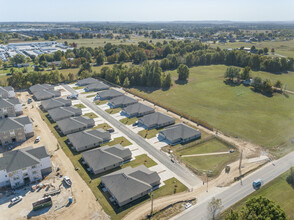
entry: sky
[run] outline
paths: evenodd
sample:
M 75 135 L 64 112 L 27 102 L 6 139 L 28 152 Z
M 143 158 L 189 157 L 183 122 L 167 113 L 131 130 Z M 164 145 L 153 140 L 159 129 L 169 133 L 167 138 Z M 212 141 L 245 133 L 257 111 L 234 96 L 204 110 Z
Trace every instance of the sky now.
M 294 0 L 103 0 L 46 0 L 0 0 L 1 9 L 0 16 L 0 22 L 15 21 L 31 21 L 35 22 L 50 21 L 56 22 L 61 21 L 186 21 L 215 20 L 246 21 L 294 21 Z

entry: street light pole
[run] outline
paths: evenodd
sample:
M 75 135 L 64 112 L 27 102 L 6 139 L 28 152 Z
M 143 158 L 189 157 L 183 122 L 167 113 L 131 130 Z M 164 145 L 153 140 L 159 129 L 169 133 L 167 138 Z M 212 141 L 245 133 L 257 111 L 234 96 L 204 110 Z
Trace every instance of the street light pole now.
M 151 209 L 150 218 L 152 216 L 153 212 L 153 192 L 152 190 L 151 197 Z

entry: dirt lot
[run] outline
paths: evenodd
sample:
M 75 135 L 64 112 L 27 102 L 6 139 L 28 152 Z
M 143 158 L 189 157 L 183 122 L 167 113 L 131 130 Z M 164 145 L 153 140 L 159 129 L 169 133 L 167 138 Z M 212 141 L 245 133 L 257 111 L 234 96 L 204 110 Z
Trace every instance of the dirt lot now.
M 53 204 L 52 208 L 42 215 L 31 218 L 34 219 L 62 219 L 60 220 L 69 219 L 109 219 L 104 213 L 100 205 L 86 184 L 75 170 L 72 164 L 62 150 L 57 147 L 57 141 L 56 139 L 40 116 L 37 107 L 37 103 L 33 102 L 30 104 L 24 104 L 23 109 L 24 115 L 28 115 L 33 121 L 35 136 L 15 148 L 18 149 L 30 146 L 36 147 L 45 145 L 48 151 L 52 156 L 51 160 L 53 167 L 60 168 L 60 173 L 70 177 L 73 183 L 71 189 L 74 199 L 74 203 L 68 207 L 65 207 L 55 211 L 55 204 Z M 5 215 L 5 219 L 22 219 L 27 218 L 27 216 L 31 210 L 31 198 L 33 200 L 39 196 L 37 193 L 28 193 L 25 199 L 11 208 L 7 208 L 9 203 L 0 203 L 1 220 Z M 22 103 L 26 103 L 29 95 L 27 92 L 23 92 L 16 94 Z M 35 137 L 39 136 L 42 138 L 38 144 L 34 144 Z

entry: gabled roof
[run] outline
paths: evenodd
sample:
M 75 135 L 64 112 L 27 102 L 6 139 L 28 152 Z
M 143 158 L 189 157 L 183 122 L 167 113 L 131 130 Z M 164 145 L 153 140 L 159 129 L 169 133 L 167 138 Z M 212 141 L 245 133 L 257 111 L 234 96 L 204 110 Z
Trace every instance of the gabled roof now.
M 131 157 L 132 153 L 131 152 L 128 148 L 125 148 L 118 144 L 117 145 L 111 146 L 105 146 L 91 150 L 83 152 L 82 155 L 83 158 L 93 170 L 100 170 L 118 163 L 123 162 L 125 157 L 127 156 Z
M 132 198 L 141 194 L 142 193 L 152 189 L 152 184 L 158 182 L 160 178 L 157 173 L 149 170 L 143 165 L 142 165 L 135 168 L 127 167 L 123 169 L 101 177 L 101 181 L 107 188 L 120 204 Z M 148 176 L 148 182 L 145 182 L 145 178 L 142 178 L 141 172 Z
M 139 119 L 145 126 L 149 127 L 154 125 L 158 125 L 168 123 L 168 122 L 173 123 L 175 122 L 175 119 L 171 117 L 159 112 L 156 112 L 148 115 L 146 115 Z
M 86 90 L 94 90 L 98 91 L 102 90 L 106 90 L 110 88 L 109 86 L 103 83 L 98 81 L 99 82 L 93 83 L 92 83 L 86 86 L 85 89 Z
M 54 99 L 45 100 L 41 102 L 42 107 L 46 110 L 47 110 L 55 108 L 62 107 L 67 105 L 71 105 L 72 101 L 70 99 L 58 98 L 52 98 Z
M 49 99 L 54 97 L 58 97 L 61 96 L 61 92 L 56 90 L 40 90 L 38 91 L 37 91 L 33 93 L 36 99 L 39 100 Z
M 36 148 L 29 147 L 4 153 L 3 155 L 0 159 L 0 170 L 6 170 L 7 172 L 11 172 L 28 167 L 39 164 L 41 159 L 49 156 L 48 152 L 44 146 Z
M 85 146 L 93 145 L 94 144 L 98 144 L 105 141 L 110 140 L 111 136 L 110 133 L 102 129 L 97 129 L 93 130 L 89 130 L 78 132 L 73 134 L 69 134 L 68 137 L 69 140 L 78 152 L 80 149 L 84 149 Z
M 112 99 L 110 102 L 110 104 L 112 104 L 114 106 L 123 106 L 133 104 L 139 102 L 133 98 L 130 97 L 125 95 L 123 95 Z
M 8 95 L 9 90 L 10 91 L 14 91 L 13 87 L 10 86 L 6 87 L 1 87 L 0 85 L 0 96 L 3 96 L 3 94 Z
M 68 118 L 58 121 L 57 120 L 57 124 L 60 129 L 63 133 L 66 133 L 70 131 L 78 128 L 83 127 L 86 125 L 87 127 L 93 124 L 93 125 L 95 124 L 94 119 L 90 119 L 89 117 L 83 116 L 77 116 L 79 117 L 74 117 Z
M 163 134 L 167 139 L 171 141 L 181 139 L 186 139 L 192 137 L 196 135 L 201 135 L 201 132 L 189 126 L 182 123 L 178 123 L 180 124 L 173 125 L 168 127 L 161 131 L 159 132 Z
M 31 123 L 32 123 L 29 117 L 27 116 L 23 116 L 25 117 L 12 117 L 0 119 L 0 132 L 3 132 L 19 128 L 24 127 L 24 125 Z
M 20 104 L 19 100 L 18 98 L 6 99 L 0 98 L 0 108 L 7 108 L 17 105 L 15 104 Z
M 125 95 L 124 94 L 118 91 L 113 89 L 109 89 L 109 90 L 102 91 L 97 93 L 98 97 L 99 95 L 101 99 L 111 99 L 115 97 L 121 96 Z
M 71 117 L 72 115 L 77 116 L 82 115 L 82 110 L 79 108 L 72 106 L 68 106 L 70 107 L 61 107 L 52 109 L 48 111 L 48 113 L 53 120 L 55 121 L 59 118 L 62 118 Z
M 130 105 L 124 108 L 123 110 L 126 114 L 130 115 L 137 114 L 142 114 L 146 112 L 149 112 L 153 110 L 154 113 L 154 109 L 153 108 L 148 106 L 141 103 L 136 103 L 131 105 Z
M 43 90 L 54 90 L 54 86 L 49 84 L 37 84 L 32 86 L 29 88 L 29 89 L 31 93 L 33 93 Z
M 91 78 L 87 78 L 80 80 L 78 80 L 76 84 L 79 85 L 87 85 L 99 82 L 98 80 L 90 77 Z

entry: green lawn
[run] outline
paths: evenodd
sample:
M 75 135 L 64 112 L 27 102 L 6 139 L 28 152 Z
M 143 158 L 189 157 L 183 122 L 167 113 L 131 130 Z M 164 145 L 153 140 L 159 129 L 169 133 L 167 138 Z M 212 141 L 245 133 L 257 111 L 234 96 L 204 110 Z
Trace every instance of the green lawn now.
M 77 86 L 73 87 L 73 89 L 78 90 L 79 89 L 83 89 L 85 87 L 83 86 Z
M 145 129 L 138 132 L 138 134 L 144 138 L 145 138 L 149 139 L 154 137 L 158 134 L 160 130 L 161 130 L 163 129 L 157 130 L 159 129 L 153 129 L 149 130 Z
M 150 202 L 150 197 L 146 196 L 131 203 L 125 206 L 120 208 L 112 206 L 108 199 L 109 195 L 107 193 L 103 193 L 99 186 L 100 182 L 101 182 L 100 178 L 94 177 L 89 175 L 86 171 L 81 163 L 81 154 L 74 154 L 66 144 L 67 136 L 60 137 L 54 128 L 56 125 L 56 123 L 51 124 L 47 118 L 45 113 L 44 113 L 39 110 L 39 112 L 42 118 L 46 123 L 57 139 L 60 146 L 65 153 L 71 161 L 74 167 L 79 169 L 77 171 L 82 178 L 86 183 L 92 191 L 97 200 L 103 208 L 107 215 L 109 215 L 111 219 L 116 220 L 122 219 L 127 213 L 136 208 L 136 207 L 144 202 Z M 175 178 L 172 178 L 164 181 L 165 185 L 154 191 L 154 198 L 159 198 L 157 197 L 165 196 L 180 192 L 186 191 L 188 188 Z M 152 162 L 150 162 L 150 160 L 148 164 Z M 131 161 L 129 164 L 131 165 Z
M 95 94 L 91 95 L 86 96 L 86 98 L 96 97 L 95 96 L 97 95 Z
M 87 108 L 82 104 L 77 104 L 73 106 L 75 106 L 75 107 L 83 109 L 83 108 Z
M 285 96 L 280 94 L 276 94 L 272 97 L 268 97 L 258 93 L 253 92 L 250 88 L 242 85 L 238 86 L 229 86 L 224 83 L 224 73 L 228 67 L 221 65 L 212 65 L 210 66 L 202 66 L 190 68 L 190 75 L 188 84 L 177 84 L 174 82 L 174 86 L 170 89 L 166 91 L 160 90 L 131 89 L 131 91 L 143 97 L 148 98 L 159 104 L 171 107 L 184 114 L 192 116 L 207 122 L 216 128 L 232 136 L 237 136 L 261 145 L 269 149 L 278 156 L 285 154 L 294 148 L 294 144 L 291 144 L 290 139 L 294 137 L 294 124 L 292 123 L 294 118 L 294 95 Z M 294 72 L 288 73 L 288 82 L 294 82 Z M 171 71 L 174 80 L 176 79 L 176 71 Z M 270 77 L 274 74 L 264 73 L 265 77 Z M 283 143 L 283 147 L 275 147 Z
M 111 126 L 106 123 L 101 123 L 103 124 L 100 124 L 92 128 L 93 129 L 103 128 L 105 130 L 112 128 Z
M 107 104 L 108 102 L 108 100 L 104 100 L 100 101 L 99 100 L 94 102 L 97 106 L 98 105 Z
M 123 123 L 123 124 L 130 125 L 135 124 L 133 123 L 137 122 L 138 119 L 135 117 L 131 118 L 124 118 L 119 121 Z
M 112 109 L 106 109 L 105 111 L 110 114 L 114 114 L 118 113 L 123 109 L 119 108 L 116 108 Z
M 123 146 L 128 146 L 132 144 L 132 143 L 128 141 L 125 137 L 121 136 L 123 137 L 114 138 L 114 140 L 110 142 L 103 144 L 103 146 L 108 145 L 108 146 L 112 146 L 117 144 L 121 144 Z
M 230 148 L 231 147 L 229 147 L 220 141 L 215 138 L 213 139 L 205 142 L 194 146 L 195 147 L 191 147 L 181 150 L 178 151 L 178 154 L 182 155 L 201 154 L 209 153 L 222 152 L 228 152 Z
M 92 113 L 87 113 L 85 114 L 84 115 L 84 116 L 88 116 L 90 118 L 98 118 L 98 116 L 96 114 Z
M 128 166 L 134 167 L 133 168 L 141 165 L 143 164 L 148 168 L 156 165 L 158 164 L 145 154 L 141 154 L 143 155 L 140 155 L 134 158 L 136 159 L 122 165 L 121 167 L 124 168 Z
M 294 204 L 294 188 L 290 185 L 287 183 L 286 179 L 289 175 L 290 174 L 290 170 L 289 170 L 275 179 L 269 183 L 261 187 L 261 188 L 242 200 L 232 207 L 234 209 L 240 209 L 247 200 L 255 196 L 263 196 L 269 199 L 274 201 L 286 212 L 287 216 L 290 220 L 294 220 L 294 214 L 293 210 Z

